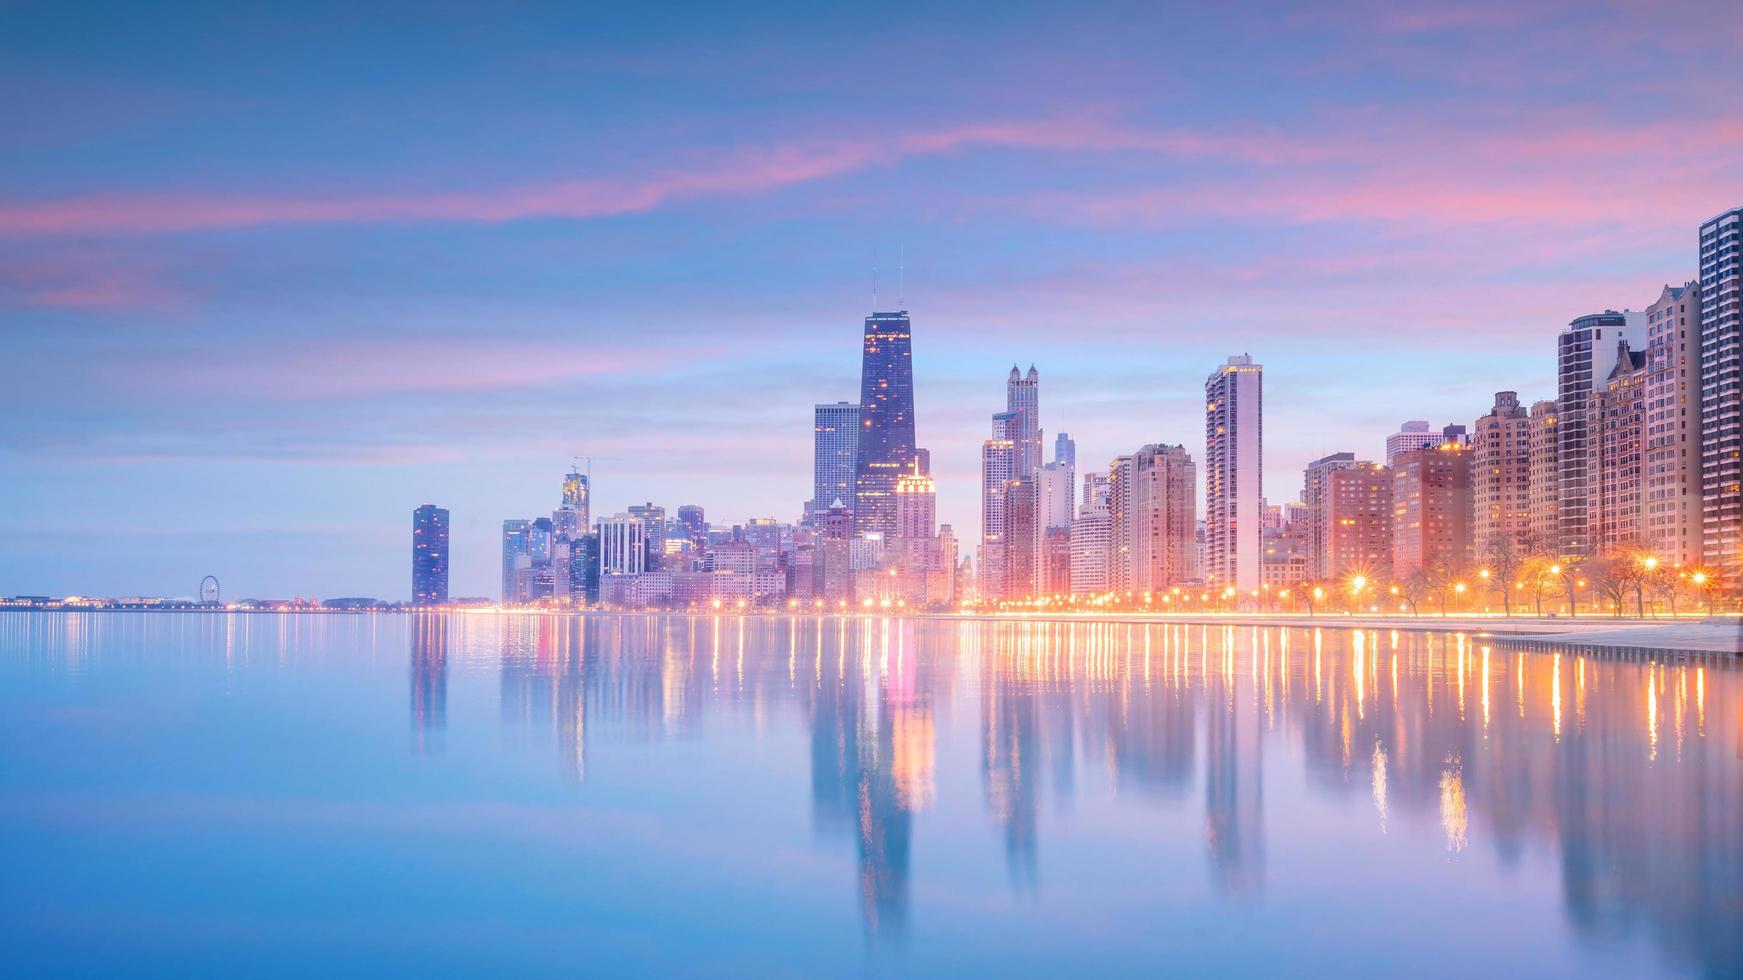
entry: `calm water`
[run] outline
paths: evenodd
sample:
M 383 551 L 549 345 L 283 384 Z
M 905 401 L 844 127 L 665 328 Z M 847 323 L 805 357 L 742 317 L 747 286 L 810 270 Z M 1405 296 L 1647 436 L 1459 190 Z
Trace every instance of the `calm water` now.
M 1213 627 L 647 617 L 137 615 L 0 613 L 0 941 L 9 973 L 205 973 L 922 974 L 1463 975 L 1743 975 L 1743 677 L 1735 667 L 1506 651 L 1450 636 Z

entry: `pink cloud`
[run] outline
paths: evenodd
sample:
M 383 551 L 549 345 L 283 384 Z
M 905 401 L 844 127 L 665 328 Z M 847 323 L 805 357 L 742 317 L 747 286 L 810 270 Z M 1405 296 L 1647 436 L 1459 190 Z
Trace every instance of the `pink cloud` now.
M 1084 118 L 967 125 L 910 134 L 886 141 L 834 140 L 799 142 L 740 152 L 725 166 L 665 170 L 646 177 L 601 177 L 475 192 L 304 197 L 178 193 L 107 194 L 40 202 L 0 202 L 0 235 L 149 234 L 273 225 L 432 221 L 499 222 L 531 218 L 596 218 L 645 211 L 678 201 L 752 195 L 918 157 L 952 154 L 981 147 L 1068 152 L 1142 152 L 1169 156 L 1228 158 L 1260 164 L 1324 158 L 1325 149 L 1274 132 L 1238 133 L 1135 129 Z
M 83 247 L 71 249 L 36 250 L 28 256 L 0 261 L 0 305 L 75 310 L 147 309 L 158 310 L 174 308 L 194 298 L 191 291 L 173 280 L 165 264 L 154 257 L 135 255 L 104 248 Z

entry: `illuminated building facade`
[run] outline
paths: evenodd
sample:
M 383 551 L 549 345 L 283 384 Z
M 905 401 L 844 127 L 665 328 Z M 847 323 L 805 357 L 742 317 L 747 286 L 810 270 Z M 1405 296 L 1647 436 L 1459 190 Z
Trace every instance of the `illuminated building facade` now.
M 1325 456 L 1308 464 L 1304 471 L 1302 502 L 1307 521 L 1307 572 L 1312 577 L 1324 577 L 1330 574 L 1331 563 L 1328 545 L 1328 518 L 1325 507 L 1326 486 L 1329 475 L 1334 472 L 1366 465 L 1357 461 L 1352 452 L 1340 452 Z M 1388 437 L 1389 454 L 1394 438 Z M 1405 423 L 1407 429 L 1417 423 Z
M 1024 376 L 1013 364 L 1007 380 L 1007 411 L 1018 415 L 1011 436 L 1015 444 L 1016 475 L 1026 478 L 1033 476 L 1042 463 L 1042 433 L 1040 424 L 1038 372 L 1032 364 Z
M 1647 375 L 1645 395 L 1643 537 L 1643 544 L 1667 564 L 1694 567 L 1702 563 L 1702 524 L 1700 386 L 1700 325 L 1701 295 L 1698 280 L 1678 286 L 1665 285 L 1658 300 L 1645 309 L 1647 340 Z
M 1587 421 L 1593 394 L 1603 390 L 1616 363 L 1618 341 L 1628 340 L 1633 346 L 1644 348 L 1644 317 L 1641 313 L 1609 311 L 1576 318 L 1558 336 L 1557 400 L 1559 408 L 1557 459 L 1559 496 L 1558 541 L 1554 547 L 1563 555 L 1584 555 L 1592 548 L 1588 510 L 1592 498 L 1589 477 L 1595 447 Z
M 1559 546 L 1560 536 L 1559 431 L 1559 403 L 1553 400 L 1535 401 L 1530 409 L 1528 446 L 1529 466 L 1528 485 L 1529 533 L 1533 553 L 1555 552 Z
M 1743 207 L 1733 208 L 1702 224 L 1699 231 L 1700 349 L 1703 558 L 1733 590 L 1743 579 Z
M 1385 580 L 1392 574 L 1394 502 L 1394 476 L 1391 469 L 1382 465 L 1365 462 L 1327 474 L 1324 490 L 1325 566 L 1319 577 L 1327 581 L 1340 582 L 1353 575 L 1362 575 L 1373 581 Z
M 860 407 L 861 418 L 856 450 L 854 494 L 852 506 L 855 533 L 893 533 L 895 523 L 894 492 L 897 480 L 914 466 L 916 450 L 910 318 L 906 312 L 874 313 L 864 321 Z
M 1457 443 L 1444 443 L 1438 446 L 1402 453 L 1393 468 L 1392 574 L 1400 578 L 1419 570 L 1458 575 L 1470 568 L 1473 556 L 1471 536 L 1471 450 Z
M 449 565 L 449 510 L 425 503 L 414 510 L 412 525 L 412 602 L 416 605 L 440 605 L 448 602 Z
M 816 508 L 826 508 L 836 499 L 853 500 L 858 443 L 861 425 L 860 405 L 843 401 L 831 404 L 817 404 L 814 408 L 813 503 Z
M 1645 392 L 1648 374 L 1646 351 L 1631 350 L 1627 341 L 1619 341 L 1615 364 L 1606 380 L 1605 389 L 1590 396 L 1587 415 L 1589 452 L 1587 520 L 1589 542 L 1600 554 L 1638 546 L 1643 539 L 1643 455 L 1645 424 Z
M 1246 355 L 1231 356 L 1208 377 L 1205 387 L 1206 417 L 1206 535 L 1204 580 L 1214 587 L 1232 586 L 1244 593 L 1261 585 L 1262 433 L 1262 366 Z
M 1473 518 L 1473 545 L 1477 559 L 1482 562 L 1499 547 L 1508 547 L 1515 556 L 1531 554 L 1536 544 L 1532 536 L 1530 452 L 1532 425 L 1529 413 L 1521 404 L 1515 391 L 1497 392 L 1491 412 L 1474 422 L 1472 440 Z

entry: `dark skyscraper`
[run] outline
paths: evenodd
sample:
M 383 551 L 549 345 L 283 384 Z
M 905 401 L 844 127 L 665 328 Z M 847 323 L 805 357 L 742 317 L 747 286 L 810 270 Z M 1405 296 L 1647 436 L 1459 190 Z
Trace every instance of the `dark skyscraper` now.
M 911 471 L 916 456 L 910 321 L 907 312 L 874 313 L 864 321 L 861 397 L 861 427 L 856 452 L 853 518 L 855 533 L 880 532 L 889 538 L 896 530 L 894 488 L 900 475 Z
M 415 509 L 413 517 L 412 564 L 412 600 L 415 605 L 444 605 L 448 599 L 449 565 L 449 511 L 426 503 Z

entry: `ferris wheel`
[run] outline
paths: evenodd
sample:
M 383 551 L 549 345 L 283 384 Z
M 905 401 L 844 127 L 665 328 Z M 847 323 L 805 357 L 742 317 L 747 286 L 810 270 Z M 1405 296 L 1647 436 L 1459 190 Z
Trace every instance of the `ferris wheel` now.
M 215 605 L 221 603 L 221 587 L 218 579 L 212 575 L 206 575 L 200 582 L 198 595 L 200 603 Z

